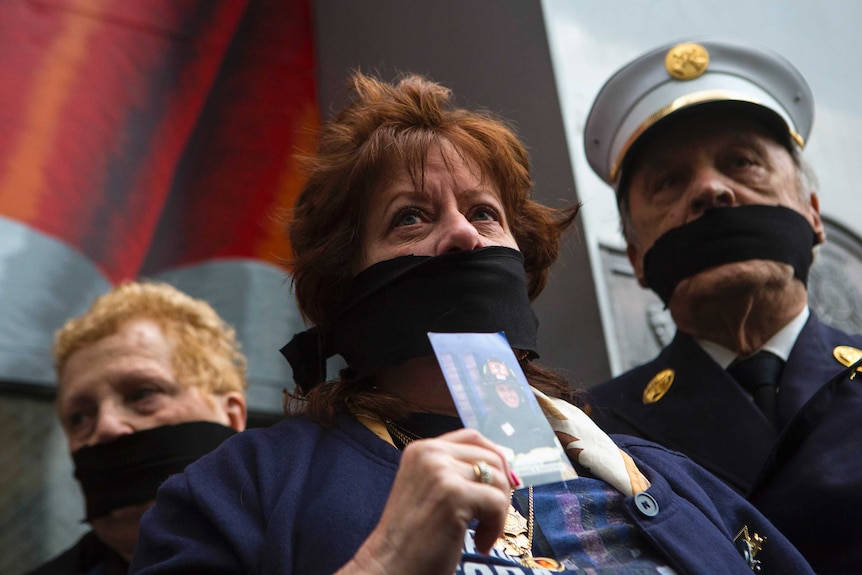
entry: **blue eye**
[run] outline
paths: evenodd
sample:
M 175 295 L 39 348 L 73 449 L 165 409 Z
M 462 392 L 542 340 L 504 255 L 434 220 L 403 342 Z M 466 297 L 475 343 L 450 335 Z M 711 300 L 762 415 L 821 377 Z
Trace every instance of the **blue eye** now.
M 401 214 L 398 218 L 396 222 L 396 226 L 407 226 L 414 225 L 419 223 L 419 219 L 418 215 L 414 212 L 409 212 Z
M 417 225 L 423 221 L 423 213 L 417 208 L 410 205 L 399 210 L 395 215 L 392 221 L 392 227 L 403 227 Z
M 483 221 L 493 221 L 497 219 L 497 215 L 494 211 L 487 208 L 480 208 L 474 212 L 473 217 L 474 220 Z

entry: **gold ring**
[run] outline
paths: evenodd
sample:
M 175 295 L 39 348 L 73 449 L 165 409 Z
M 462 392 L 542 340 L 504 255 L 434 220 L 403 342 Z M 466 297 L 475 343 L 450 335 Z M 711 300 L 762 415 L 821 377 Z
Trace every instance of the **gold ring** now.
M 494 484 L 494 480 L 491 468 L 485 461 L 479 460 L 473 465 L 476 481 L 483 484 L 490 485 Z

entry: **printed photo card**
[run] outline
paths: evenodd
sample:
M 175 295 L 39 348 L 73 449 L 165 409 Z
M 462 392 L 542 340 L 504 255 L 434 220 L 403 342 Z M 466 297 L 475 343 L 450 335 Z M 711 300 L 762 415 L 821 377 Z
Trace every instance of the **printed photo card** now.
M 523 372 L 504 334 L 499 333 L 427 333 L 464 425 L 478 430 L 486 437 L 502 447 L 507 456 L 509 464 L 527 486 L 569 479 L 577 476 L 557 438 L 536 401 Z

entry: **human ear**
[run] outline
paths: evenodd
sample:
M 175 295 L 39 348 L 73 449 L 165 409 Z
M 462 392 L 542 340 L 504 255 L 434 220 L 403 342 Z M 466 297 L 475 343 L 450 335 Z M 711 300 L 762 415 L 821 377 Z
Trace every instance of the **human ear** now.
M 246 427 L 247 411 L 246 399 L 242 393 L 237 391 L 232 391 L 224 394 L 220 395 L 218 399 L 223 411 L 227 415 L 230 427 L 237 431 L 244 431 Z
M 810 195 L 809 204 L 810 214 L 812 219 L 811 223 L 815 233 L 817 244 L 822 244 L 825 240 L 825 229 L 820 215 L 819 200 L 817 193 L 813 192 Z
M 631 242 L 627 244 L 627 256 L 633 268 L 635 276 L 640 286 L 644 288 L 648 287 L 645 276 L 643 266 L 643 258 L 638 248 Z

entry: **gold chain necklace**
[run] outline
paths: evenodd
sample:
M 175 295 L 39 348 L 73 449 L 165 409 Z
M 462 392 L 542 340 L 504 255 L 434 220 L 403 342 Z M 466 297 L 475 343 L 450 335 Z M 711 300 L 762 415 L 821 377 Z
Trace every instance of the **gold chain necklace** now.
M 420 439 L 418 436 L 409 431 L 398 426 L 390 420 L 386 420 L 385 425 L 387 430 L 393 438 L 397 440 L 402 445 L 402 449 L 408 444 L 415 440 Z
M 524 517 L 514 506 L 510 501 L 505 522 L 503 536 L 497 539 L 495 546 L 502 548 L 509 556 L 513 556 L 525 567 L 534 567 L 556 572 L 564 571 L 563 565 L 555 559 L 547 557 L 533 557 L 532 550 L 534 523 L 533 489 L 531 485 L 528 489 L 528 519 Z M 390 420 L 385 420 L 385 426 L 390 435 L 404 447 L 420 437 L 399 426 Z

